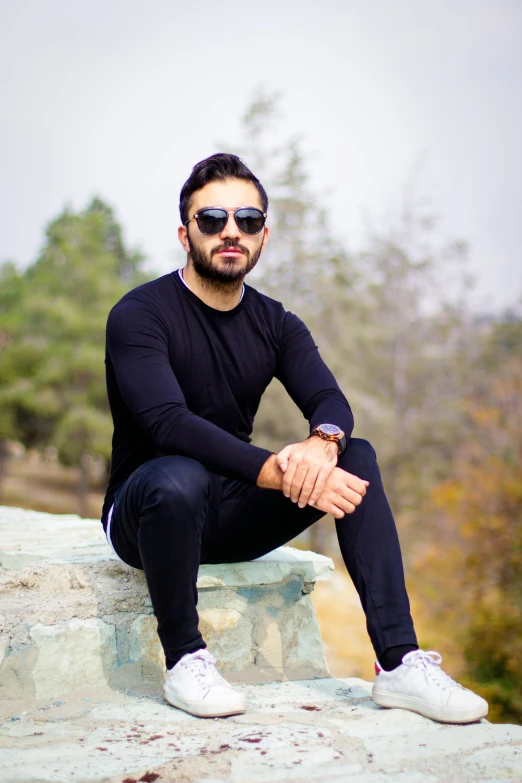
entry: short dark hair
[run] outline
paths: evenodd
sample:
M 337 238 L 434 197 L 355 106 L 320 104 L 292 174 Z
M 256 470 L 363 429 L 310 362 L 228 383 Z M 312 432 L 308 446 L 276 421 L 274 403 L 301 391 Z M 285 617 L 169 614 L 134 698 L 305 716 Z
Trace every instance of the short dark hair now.
M 216 153 L 197 163 L 193 168 L 191 174 L 181 189 L 179 207 L 182 224 L 185 224 L 189 217 L 188 213 L 189 203 L 193 194 L 210 182 L 219 180 L 234 179 L 240 179 L 252 182 L 258 191 L 265 214 L 268 208 L 268 197 L 260 182 L 238 156 L 226 153 Z

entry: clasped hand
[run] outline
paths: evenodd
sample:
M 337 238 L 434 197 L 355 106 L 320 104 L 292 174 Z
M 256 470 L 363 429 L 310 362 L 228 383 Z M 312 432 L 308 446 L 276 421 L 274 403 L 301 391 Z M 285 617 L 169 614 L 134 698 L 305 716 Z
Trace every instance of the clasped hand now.
M 323 440 L 318 437 L 312 437 L 302 442 L 288 445 L 276 455 L 276 462 L 283 474 L 282 492 L 302 509 L 308 504 L 330 514 L 339 520 L 347 513 L 352 513 L 361 502 L 369 482 L 361 479 L 337 467 L 337 444 Z

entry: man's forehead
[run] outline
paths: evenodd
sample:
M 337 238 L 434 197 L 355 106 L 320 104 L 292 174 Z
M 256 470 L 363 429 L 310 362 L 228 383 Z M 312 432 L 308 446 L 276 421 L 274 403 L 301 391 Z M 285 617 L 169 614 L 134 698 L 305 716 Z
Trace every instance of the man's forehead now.
M 204 187 L 194 193 L 191 200 L 191 206 L 196 209 L 206 206 L 217 206 L 231 209 L 242 206 L 257 206 L 262 209 L 261 200 L 256 186 L 251 182 L 245 180 L 235 179 L 227 179 L 225 180 L 218 180 L 207 183 Z

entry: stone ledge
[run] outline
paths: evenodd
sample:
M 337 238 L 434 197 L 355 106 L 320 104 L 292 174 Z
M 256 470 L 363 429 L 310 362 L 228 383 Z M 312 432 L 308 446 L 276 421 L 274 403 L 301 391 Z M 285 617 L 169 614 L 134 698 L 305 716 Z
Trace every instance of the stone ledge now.
M 282 581 L 291 576 L 300 576 L 306 585 L 313 585 L 317 581 L 329 579 L 334 566 L 331 559 L 322 555 L 309 551 L 304 551 L 291 547 L 283 546 L 253 561 L 237 563 L 214 565 L 202 565 L 199 571 L 198 588 L 274 584 Z
M 0 506 L 0 693 L 9 699 L 21 694 L 40 697 L 67 692 L 81 672 L 85 684 L 136 685 L 152 680 L 162 683 L 164 661 L 143 572 L 121 562 L 107 545 L 100 522 L 71 515 L 53 515 Z M 253 562 L 201 566 L 198 579 L 200 628 L 221 669 L 230 673 L 231 680 L 262 681 L 329 676 L 318 627 L 309 595 L 316 581 L 328 578 L 334 566 L 330 558 L 285 546 Z
M 19 570 L 31 565 L 83 564 L 110 561 L 121 562 L 108 545 L 99 520 L 81 518 L 76 515 L 57 515 L 4 506 L 0 506 L 0 567 L 9 570 Z M 301 576 L 304 582 L 312 584 L 317 581 L 329 579 L 334 566 L 331 559 L 316 553 L 283 546 L 253 561 L 237 563 L 210 565 L 201 565 L 199 573 L 198 588 L 271 584 L 279 582 L 292 575 Z
M 247 713 L 235 717 L 211 720 L 197 719 L 169 706 L 155 689 L 140 696 L 98 688 L 73 692 L 67 698 L 27 699 L 16 702 L 0 702 L 0 778 L 7 783 L 68 783 L 76 779 L 86 783 L 121 783 L 122 779 L 169 781 L 190 781 L 194 783 L 406 783 L 492 783 L 522 780 L 522 727 L 481 722 L 465 726 L 446 726 L 401 709 L 388 710 L 377 707 L 371 699 L 371 683 L 356 679 L 330 679 L 257 685 L 239 685 L 248 700 Z

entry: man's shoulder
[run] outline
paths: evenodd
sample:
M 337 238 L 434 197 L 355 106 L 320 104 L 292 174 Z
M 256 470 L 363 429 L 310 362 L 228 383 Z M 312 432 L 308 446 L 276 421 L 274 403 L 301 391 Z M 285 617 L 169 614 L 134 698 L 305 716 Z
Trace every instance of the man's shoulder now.
M 282 302 L 271 297 L 250 286 L 246 286 L 249 290 L 251 306 L 258 314 L 263 314 L 271 320 L 283 333 L 292 332 L 296 329 L 308 329 L 302 319 L 293 312 L 286 309 Z
M 286 312 L 285 308 L 282 302 L 272 298 L 252 286 L 245 284 L 245 287 L 249 294 L 249 298 L 252 306 L 255 308 L 280 315 L 284 315 Z
M 134 305 L 138 308 L 142 305 L 151 306 L 155 309 L 161 309 L 163 301 L 167 301 L 172 298 L 172 292 L 174 288 L 172 284 L 172 272 L 162 276 L 146 282 L 132 289 L 122 296 L 120 300 L 113 306 L 112 311 L 124 309 L 132 309 Z

